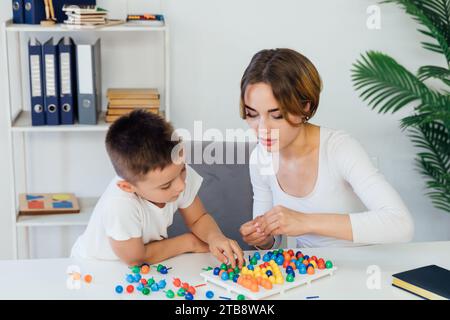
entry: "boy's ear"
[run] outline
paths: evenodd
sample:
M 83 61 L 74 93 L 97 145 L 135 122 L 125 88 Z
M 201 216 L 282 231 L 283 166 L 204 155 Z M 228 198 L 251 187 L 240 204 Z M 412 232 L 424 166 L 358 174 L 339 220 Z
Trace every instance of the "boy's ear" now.
M 117 182 L 117 186 L 122 190 L 129 193 L 134 193 L 135 191 L 135 187 L 128 182 L 124 180 L 121 180 Z

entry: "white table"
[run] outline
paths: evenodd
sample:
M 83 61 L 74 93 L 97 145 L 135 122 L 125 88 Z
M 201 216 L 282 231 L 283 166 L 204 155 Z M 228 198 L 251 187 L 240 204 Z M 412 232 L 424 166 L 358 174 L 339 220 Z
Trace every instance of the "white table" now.
M 368 246 L 352 248 L 327 248 L 299 249 L 304 253 L 332 260 L 338 269 L 333 276 L 320 279 L 307 286 L 303 286 L 288 292 L 283 296 L 277 295 L 273 299 L 304 299 L 308 296 L 318 296 L 322 299 L 421 299 L 391 285 L 392 274 L 431 264 L 435 264 L 450 270 L 450 241 L 445 242 L 434 242 Z M 8 260 L 0 261 L 0 299 L 120 299 L 167 299 L 163 292 L 152 293 L 147 297 L 138 292 L 117 294 L 114 289 L 117 284 L 126 286 L 125 275 L 130 272 L 127 266 L 119 262 L 87 261 L 79 261 L 72 259 L 42 259 L 38 260 Z M 211 254 L 186 254 L 164 261 L 164 266 L 173 267 L 166 276 L 160 275 L 154 267 L 146 278 L 154 276 L 155 280 L 166 278 L 168 284 L 167 289 L 175 289 L 171 281 L 175 276 L 193 285 L 204 283 L 199 275 L 204 267 L 220 265 Z M 67 288 L 67 268 L 71 265 L 79 266 L 82 274 L 90 273 L 94 278 L 91 284 L 82 283 L 80 290 L 71 290 Z M 376 264 L 380 269 L 380 288 L 368 289 L 367 282 L 372 275 L 367 273 L 368 267 Z M 196 299 L 205 299 L 205 290 L 213 290 L 216 298 L 222 295 L 235 299 L 235 295 L 230 295 L 224 290 L 212 285 L 197 288 Z

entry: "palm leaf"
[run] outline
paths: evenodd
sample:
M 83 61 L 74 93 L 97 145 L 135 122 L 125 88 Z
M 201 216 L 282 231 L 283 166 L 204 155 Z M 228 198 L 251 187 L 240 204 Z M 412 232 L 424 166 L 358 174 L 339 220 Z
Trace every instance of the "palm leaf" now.
M 448 65 L 450 62 L 450 51 L 449 47 L 450 39 L 450 0 L 386 0 L 381 3 L 394 3 L 398 4 L 404 8 L 406 12 L 427 29 L 419 29 L 420 32 L 433 39 L 436 43 L 422 42 L 423 47 L 428 50 L 438 53 L 444 54 Z
M 415 146 L 422 150 L 418 155 L 417 162 L 420 173 L 426 176 L 426 186 L 430 191 L 426 193 L 430 198 L 434 206 L 440 209 L 450 212 L 450 132 L 448 128 L 441 123 L 437 122 L 432 122 L 416 127 L 410 127 L 410 137 Z
M 429 65 L 427 66 L 423 66 L 419 68 L 417 76 L 418 76 L 419 80 L 424 81 L 430 78 L 434 78 L 442 80 L 446 85 L 450 86 L 450 70 L 447 69 L 442 67 Z
M 363 100 L 368 102 L 372 109 L 379 108 L 379 112 L 383 113 L 390 112 L 394 113 L 405 106 L 416 101 L 416 110 L 440 110 L 446 104 L 450 105 L 450 98 L 430 89 L 412 73 L 398 63 L 392 58 L 382 53 L 373 51 L 370 51 L 361 56 L 361 60 L 353 64 L 352 75 L 352 79 L 356 90 L 366 89 L 360 95 Z

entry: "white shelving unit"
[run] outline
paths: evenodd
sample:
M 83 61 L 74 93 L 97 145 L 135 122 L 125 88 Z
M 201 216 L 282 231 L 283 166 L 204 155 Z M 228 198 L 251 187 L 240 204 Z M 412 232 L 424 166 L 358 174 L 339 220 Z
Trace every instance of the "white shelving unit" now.
M 103 33 L 120 32 L 158 32 L 163 34 L 164 89 L 160 91 L 165 103 L 161 107 L 167 120 L 170 120 L 169 61 L 169 30 L 168 25 L 158 27 L 126 24 L 90 29 L 70 29 L 60 25 L 49 27 L 42 27 L 38 25 L 31 25 L 13 24 L 10 19 L 1 26 L 1 31 L 3 35 L 3 42 L 1 46 L 3 59 L 7 64 L 8 71 L 6 75 L 7 83 L 7 93 L 2 102 L 7 108 L 8 135 L 9 147 L 8 152 L 11 158 L 10 178 L 13 183 L 11 190 L 11 194 L 13 206 L 10 211 L 13 218 L 13 250 L 15 259 L 19 258 L 18 229 L 24 227 L 28 257 L 31 258 L 31 246 L 29 234 L 29 229 L 33 227 L 49 227 L 82 226 L 87 224 L 98 198 L 94 197 L 79 197 L 81 212 L 77 214 L 60 214 L 54 215 L 20 216 L 18 210 L 19 206 L 17 184 L 19 179 L 16 175 L 16 171 L 20 168 L 15 162 L 16 151 L 20 153 L 20 158 L 24 160 L 22 183 L 26 188 L 25 192 L 41 192 L 37 190 L 28 190 L 27 181 L 27 172 L 26 168 L 27 154 L 26 138 L 29 134 L 45 132 L 66 132 L 76 134 L 82 132 L 106 132 L 110 126 L 105 121 L 105 111 L 101 113 L 97 125 L 83 125 L 31 126 L 31 114 L 29 107 L 29 96 L 24 93 L 24 81 L 29 81 L 28 77 L 24 77 L 21 69 L 28 68 L 28 61 L 23 61 L 19 53 L 19 57 L 11 54 L 11 45 L 20 53 L 23 49 L 21 43 L 22 38 L 28 34 L 45 33 L 51 36 L 61 36 L 65 33 L 92 33 L 101 38 Z M 15 141 L 18 137 L 22 147 L 17 147 Z M 20 94 L 20 99 L 13 99 L 13 95 Z M 19 106 L 13 104 L 13 100 L 19 100 Z

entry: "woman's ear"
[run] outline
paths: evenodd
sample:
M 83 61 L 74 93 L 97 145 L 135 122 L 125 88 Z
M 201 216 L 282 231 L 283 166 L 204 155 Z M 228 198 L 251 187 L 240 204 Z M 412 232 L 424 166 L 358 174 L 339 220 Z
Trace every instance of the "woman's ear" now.
M 310 114 L 311 110 L 311 103 L 309 102 L 307 102 L 305 106 L 304 111 L 306 114 Z M 303 123 L 306 123 L 310 118 L 309 116 L 305 116 L 303 120 Z
M 121 180 L 117 182 L 117 186 L 122 190 L 129 193 L 134 193 L 135 191 L 135 187 L 128 182 L 124 180 Z
M 312 103 L 308 102 L 307 103 L 305 106 L 305 110 L 303 110 L 307 113 L 310 113 L 311 109 L 311 104 Z

